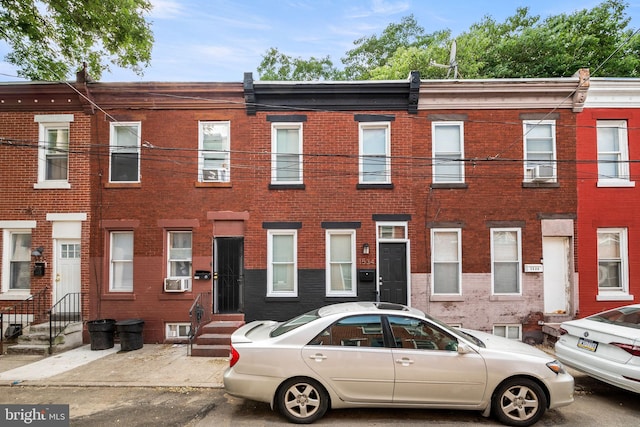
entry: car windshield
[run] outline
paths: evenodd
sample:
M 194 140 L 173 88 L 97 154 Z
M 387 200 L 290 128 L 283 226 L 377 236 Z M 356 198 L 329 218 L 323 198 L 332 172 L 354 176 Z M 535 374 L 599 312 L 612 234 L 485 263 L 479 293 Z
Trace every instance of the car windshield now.
M 297 328 L 310 322 L 320 317 L 317 309 L 312 311 L 305 313 L 281 324 L 273 330 L 270 334 L 271 337 L 276 337 Z
M 640 329 L 640 307 L 622 307 L 616 309 L 594 315 L 588 317 L 589 320 L 622 326 Z

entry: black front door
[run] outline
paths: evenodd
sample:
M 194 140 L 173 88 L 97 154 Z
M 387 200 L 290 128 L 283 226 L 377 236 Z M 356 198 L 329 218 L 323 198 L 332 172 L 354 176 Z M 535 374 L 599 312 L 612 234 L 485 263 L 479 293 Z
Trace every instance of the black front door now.
M 243 237 L 220 237 L 215 239 L 214 243 L 215 265 L 215 270 L 217 274 L 217 280 L 214 276 L 214 288 L 215 302 L 214 311 L 218 313 L 235 313 L 242 310 L 242 288 L 244 275 L 243 274 Z
M 380 301 L 397 303 L 402 304 L 407 304 L 407 276 L 406 247 L 406 243 L 379 243 L 379 268 L 380 272 L 379 277 L 379 289 Z

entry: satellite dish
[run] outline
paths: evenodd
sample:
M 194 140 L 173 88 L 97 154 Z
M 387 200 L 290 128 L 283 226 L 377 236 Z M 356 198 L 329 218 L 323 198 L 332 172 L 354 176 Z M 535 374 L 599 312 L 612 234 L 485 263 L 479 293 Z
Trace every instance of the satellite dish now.
M 448 68 L 446 78 L 448 78 L 453 69 L 453 78 L 456 79 L 459 77 L 458 70 L 458 64 L 456 59 L 457 49 L 457 44 L 455 39 L 454 39 L 451 46 L 449 64 L 447 65 L 439 64 L 432 60 L 430 61 L 430 65 L 442 68 Z

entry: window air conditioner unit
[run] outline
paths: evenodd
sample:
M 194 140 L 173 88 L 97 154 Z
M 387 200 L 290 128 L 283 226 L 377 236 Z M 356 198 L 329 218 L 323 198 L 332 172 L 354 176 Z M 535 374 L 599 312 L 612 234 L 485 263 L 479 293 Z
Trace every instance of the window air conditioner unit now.
M 554 179 L 554 170 L 553 166 L 549 165 L 536 165 L 532 170 L 532 181 L 548 181 Z
M 203 181 L 226 181 L 227 171 L 225 168 L 215 168 L 211 169 L 203 169 L 202 173 L 203 177 Z
M 165 278 L 164 283 L 164 288 L 165 292 L 184 292 L 191 289 L 191 278 Z

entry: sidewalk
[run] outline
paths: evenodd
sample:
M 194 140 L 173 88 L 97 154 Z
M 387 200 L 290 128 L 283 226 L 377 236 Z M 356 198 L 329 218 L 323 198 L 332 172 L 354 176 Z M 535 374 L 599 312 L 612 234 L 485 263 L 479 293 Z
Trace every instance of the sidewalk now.
M 0 386 L 22 385 L 53 386 L 121 386 L 144 387 L 196 387 L 223 388 L 223 372 L 228 366 L 228 358 L 195 357 L 187 356 L 187 345 L 157 344 L 145 344 L 140 349 L 126 352 L 120 351 L 120 345 L 116 343 L 112 349 L 91 351 L 89 344 L 47 357 L 15 355 L 0 355 Z

